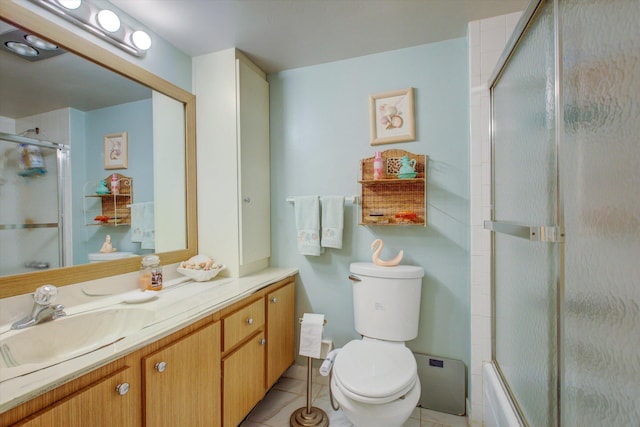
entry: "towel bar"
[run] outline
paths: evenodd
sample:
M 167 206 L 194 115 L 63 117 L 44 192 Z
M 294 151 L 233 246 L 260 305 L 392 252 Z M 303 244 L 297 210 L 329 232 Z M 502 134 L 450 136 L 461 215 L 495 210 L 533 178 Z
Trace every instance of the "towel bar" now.
M 346 196 L 345 198 L 345 202 L 357 204 L 361 203 L 360 202 L 360 197 L 355 195 L 353 196 Z M 295 199 L 294 197 L 287 197 L 286 200 L 287 202 L 292 203 L 296 200 Z

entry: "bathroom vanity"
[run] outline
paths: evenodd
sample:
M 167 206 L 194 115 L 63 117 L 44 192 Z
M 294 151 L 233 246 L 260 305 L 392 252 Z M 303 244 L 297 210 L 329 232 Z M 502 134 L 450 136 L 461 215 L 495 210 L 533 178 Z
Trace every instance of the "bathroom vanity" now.
M 79 426 L 117 425 L 124 426 L 174 426 L 178 425 L 237 426 L 280 376 L 295 361 L 294 336 L 295 269 L 268 269 L 243 278 L 222 278 L 202 283 L 188 282 L 163 290 L 157 300 L 136 305 L 157 304 L 165 314 L 156 313 L 158 321 L 121 340 L 74 359 L 0 383 L 1 407 L 0 426 L 49 426 L 56 425 Z

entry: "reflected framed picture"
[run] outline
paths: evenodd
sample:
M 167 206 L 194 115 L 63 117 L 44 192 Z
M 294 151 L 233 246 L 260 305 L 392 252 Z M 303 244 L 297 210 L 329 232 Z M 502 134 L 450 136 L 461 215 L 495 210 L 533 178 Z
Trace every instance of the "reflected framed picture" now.
M 415 141 L 416 137 L 415 126 L 413 88 L 404 89 L 369 95 L 370 110 L 371 145 Z
M 127 132 L 122 132 L 118 133 L 108 134 L 104 136 L 104 168 L 108 170 L 111 169 L 127 169 L 128 165 L 128 143 Z

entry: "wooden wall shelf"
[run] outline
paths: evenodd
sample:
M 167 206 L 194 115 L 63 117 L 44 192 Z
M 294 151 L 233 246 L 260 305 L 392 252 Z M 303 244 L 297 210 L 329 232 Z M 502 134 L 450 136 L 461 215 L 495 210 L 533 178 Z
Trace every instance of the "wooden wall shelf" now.
M 373 180 L 373 167 L 374 157 L 366 158 L 361 160 L 361 179 L 357 182 L 361 183 L 361 212 L 360 225 L 395 226 L 417 225 L 426 227 L 426 176 L 427 156 L 412 153 L 404 150 L 392 149 L 381 152 L 386 174 L 383 179 Z M 414 178 L 401 179 L 396 176 L 400 168 L 400 160 L 404 155 L 416 160 L 415 171 L 418 175 Z

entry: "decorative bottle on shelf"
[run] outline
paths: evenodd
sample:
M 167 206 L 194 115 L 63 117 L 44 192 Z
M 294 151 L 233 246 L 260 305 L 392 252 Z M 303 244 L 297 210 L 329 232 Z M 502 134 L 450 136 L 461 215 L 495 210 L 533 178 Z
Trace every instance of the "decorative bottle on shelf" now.
M 373 179 L 376 180 L 383 179 L 384 177 L 383 162 L 380 151 L 375 152 L 375 157 L 373 163 Z
M 111 193 L 114 195 L 118 195 L 119 193 L 119 181 L 117 176 L 118 175 L 114 173 L 111 178 Z

